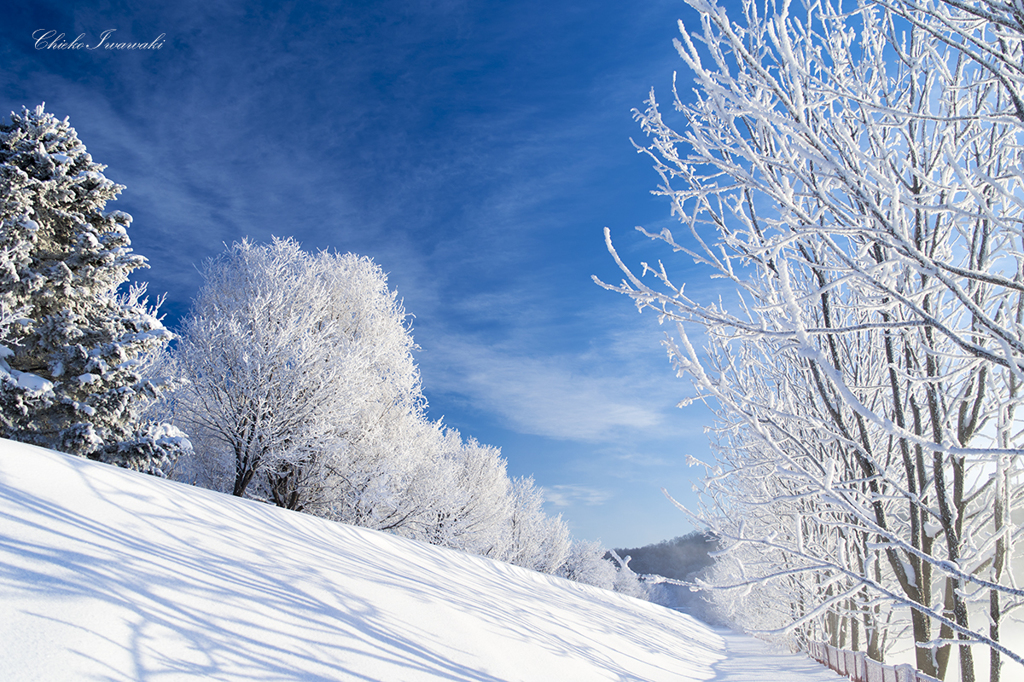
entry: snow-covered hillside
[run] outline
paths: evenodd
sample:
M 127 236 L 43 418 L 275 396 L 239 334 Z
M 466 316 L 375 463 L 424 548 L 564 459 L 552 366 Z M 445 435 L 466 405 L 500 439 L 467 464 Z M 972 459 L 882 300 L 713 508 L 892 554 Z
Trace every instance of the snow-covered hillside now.
M 174 483 L 0 439 L 0 678 L 7 680 L 396 680 L 560 680 L 839 680 L 802 656 L 769 657 L 756 645 L 717 633 L 684 615 L 642 601 L 488 560 Z

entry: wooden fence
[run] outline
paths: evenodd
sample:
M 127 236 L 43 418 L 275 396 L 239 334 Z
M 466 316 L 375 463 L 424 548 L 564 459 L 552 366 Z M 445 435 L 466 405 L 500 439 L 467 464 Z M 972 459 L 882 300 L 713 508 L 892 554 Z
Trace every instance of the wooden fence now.
M 907 664 L 895 666 L 885 665 L 867 657 L 864 652 L 856 652 L 839 649 L 825 643 L 811 642 L 808 645 L 808 652 L 811 657 L 835 671 L 850 678 L 854 682 L 941 682 L 935 678 L 924 674 Z

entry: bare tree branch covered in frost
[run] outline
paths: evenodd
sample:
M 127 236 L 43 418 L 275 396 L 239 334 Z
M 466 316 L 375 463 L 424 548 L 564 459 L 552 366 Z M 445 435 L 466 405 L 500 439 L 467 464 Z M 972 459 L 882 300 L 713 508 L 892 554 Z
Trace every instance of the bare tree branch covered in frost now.
M 24 109 L 0 126 L 0 436 L 157 474 L 190 445 L 184 434 L 167 424 L 147 422 L 142 415 L 162 386 L 143 377 L 148 366 L 173 338 L 145 299 L 145 285 L 123 288 L 131 272 L 147 266 L 144 257 L 133 253 L 127 231 L 133 218 L 122 211 L 105 212 L 105 208 L 124 188 L 103 176 L 104 166 L 94 162 L 67 119 L 59 120 L 42 107 Z
M 691 378 L 699 398 L 719 410 L 713 434 L 718 460 L 708 464 L 696 519 L 722 537 L 723 549 L 713 580 L 724 609 L 746 628 L 799 638 L 824 637 L 882 660 L 904 624 L 914 640 L 918 669 L 945 680 L 954 651 L 963 682 L 976 680 L 977 653 L 988 649 L 988 678 L 998 681 L 1002 665 L 1024 666 L 1022 642 L 1001 636 L 1002 627 L 1024 601 L 1014 573 L 1024 514 L 1021 400 L 1024 379 L 1024 5 L 993 0 L 880 0 L 876 2 L 745 2 L 735 17 L 711 0 L 687 0 L 701 15 L 701 27 L 692 35 L 683 26 L 677 48 L 696 85 L 693 99 L 674 96 L 682 127 L 672 128 L 652 94 L 646 110 L 635 115 L 653 142 L 643 150 L 653 159 L 686 236 L 644 233 L 736 288 L 735 303 L 696 301 L 660 262 L 634 271 L 608 246 L 627 279 L 613 288 L 675 325 L 665 344 L 679 375 Z M 706 348 L 694 348 L 693 330 L 706 335 Z
M 292 239 L 278 239 L 267 245 L 239 242 L 204 267 L 205 282 L 183 327 L 178 345 L 167 363 L 184 384 L 164 406 L 193 434 L 196 456 L 182 461 L 177 477 L 240 496 L 245 495 L 345 523 L 372 528 L 505 561 L 539 571 L 569 575 L 589 560 L 572 553 L 567 524 L 544 513 L 542 492 L 531 479 L 509 480 L 501 453 L 427 419 L 406 313 L 382 270 L 369 259 L 349 254 L 307 253 Z M 608 561 L 608 565 L 606 587 L 615 587 L 617 573 Z M 599 571 L 590 566 L 586 578 L 592 582 Z

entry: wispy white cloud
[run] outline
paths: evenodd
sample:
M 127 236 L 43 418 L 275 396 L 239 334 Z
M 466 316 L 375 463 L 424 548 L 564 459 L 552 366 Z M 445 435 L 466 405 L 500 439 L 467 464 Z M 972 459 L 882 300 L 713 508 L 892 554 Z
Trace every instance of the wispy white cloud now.
M 600 505 L 611 498 L 612 494 L 608 491 L 586 486 L 565 484 L 546 487 L 542 489 L 545 501 L 556 508 L 563 508 L 581 504 L 588 506 L 595 506 Z
M 462 395 L 476 409 L 498 415 L 510 428 L 519 432 L 567 440 L 590 442 L 628 440 L 638 433 L 663 427 L 665 408 L 671 409 L 671 403 L 643 396 L 643 387 L 634 383 L 635 378 L 609 371 L 606 365 L 586 369 L 579 356 L 527 356 L 521 347 L 512 352 L 449 337 L 440 353 L 429 352 L 421 356 L 421 364 L 425 364 L 429 389 Z

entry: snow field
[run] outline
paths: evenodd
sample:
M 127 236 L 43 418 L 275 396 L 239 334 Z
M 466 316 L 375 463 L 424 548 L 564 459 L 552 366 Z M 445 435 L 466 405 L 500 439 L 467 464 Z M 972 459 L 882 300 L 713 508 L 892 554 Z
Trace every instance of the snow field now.
M 167 481 L 22 444 L 0 440 L 0 661 L 3 680 L 468 680 L 484 682 L 500 680 L 839 680 L 801 656 L 773 657 L 751 640 L 717 633 L 689 617 L 643 601 L 489 560 Z

